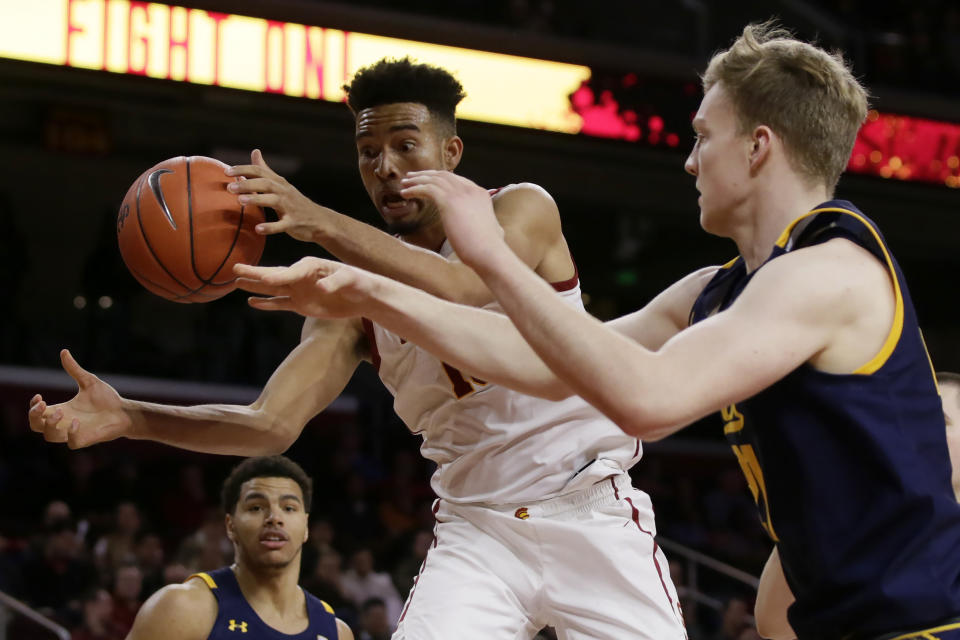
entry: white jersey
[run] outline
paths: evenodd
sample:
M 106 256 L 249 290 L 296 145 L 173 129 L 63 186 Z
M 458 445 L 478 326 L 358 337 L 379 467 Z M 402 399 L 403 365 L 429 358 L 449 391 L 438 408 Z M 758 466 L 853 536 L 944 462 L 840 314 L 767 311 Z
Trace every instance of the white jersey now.
M 621 429 L 578 396 L 555 402 L 532 397 L 469 377 L 397 335 L 365 319 L 363 323 L 380 378 L 393 395 L 395 411 L 414 434 L 422 435 L 421 453 L 438 465 L 430 484 L 439 497 L 453 502 L 508 504 L 540 500 L 568 493 L 629 469 L 641 456 L 640 440 L 627 436 Z M 569 305 L 583 310 L 578 276 L 553 286 Z M 447 241 L 439 253 L 449 259 L 458 259 Z M 484 308 L 502 311 L 495 301 Z

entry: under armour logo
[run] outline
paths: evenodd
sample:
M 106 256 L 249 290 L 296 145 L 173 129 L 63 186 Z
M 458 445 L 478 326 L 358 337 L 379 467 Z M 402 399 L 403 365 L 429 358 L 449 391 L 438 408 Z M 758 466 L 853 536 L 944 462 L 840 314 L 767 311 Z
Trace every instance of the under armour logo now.
M 165 216 L 174 230 L 177 229 L 174 219 L 164 199 L 160 183 L 160 177 L 164 174 L 174 172 L 168 169 L 157 169 L 148 176 L 148 183 L 164 213 Z
M 238 629 L 243 633 L 247 633 L 247 623 L 243 621 L 237 623 L 234 619 L 230 619 L 229 622 L 228 630 L 233 631 Z

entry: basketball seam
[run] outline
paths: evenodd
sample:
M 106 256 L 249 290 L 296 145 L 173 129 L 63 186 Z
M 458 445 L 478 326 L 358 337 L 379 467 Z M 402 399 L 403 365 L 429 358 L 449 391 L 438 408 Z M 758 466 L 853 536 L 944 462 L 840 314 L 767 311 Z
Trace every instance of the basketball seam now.
M 243 216 L 243 206 L 241 209 L 241 216 L 240 223 L 237 227 L 234 237 L 228 250 L 223 257 L 222 261 L 213 272 L 209 278 L 205 278 L 199 273 L 196 262 L 194 239 L 194 228 L 191 173 L 190 168 L 191 164 L 190 157 L 186 157 L 188 210 L 190 251 L 191 263 L 191 267 L 196 278 L 205 284 L 204 286 L 210 285 L 215 286 L 226 286 L 233 282 L 236 278 L 232 278 L 224 282 L 215 282 L 214 279 L 219 273 L 230 257 L 239 237 L 240 232 L 242 228 Z
M 140 200 L 142 192 L 142 187 L 144 180 L 142 176 L 137 188 L 136 200 L 137 220 L 143 240 L 150 254 L 163 271 L 172 278 L 171 279 L 188 292 L 181 295 L 191 295 L 190 287 L 183 283 L 175 276 L 171 272 L 158 257 L 151 244 L 142 221 Z

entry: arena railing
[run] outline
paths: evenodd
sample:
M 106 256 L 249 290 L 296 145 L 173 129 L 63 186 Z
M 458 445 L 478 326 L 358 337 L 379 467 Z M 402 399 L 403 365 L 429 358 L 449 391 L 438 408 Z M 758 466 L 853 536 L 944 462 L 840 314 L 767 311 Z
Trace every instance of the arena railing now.
M 677 585 L 681 598 L 685 597 L 716 611 L 722 611 L 724 604 L 722 600 L 712 597 L 699 589 L 699 572 L 702 568 L 709 569 L 756 590 L 759 586 L 759 580 L 756 576 L 707 555 L 696 550 L 662 536 L 656 536 L 657 543 L 670 553 L 672 557 L 682 557 L 685 564 L 685 580 L 683 586 Z M 749 617 L 749 623 L 754 624 L 753 618 Z
M 4 607 L 20 615 L 38 625 L 47 629 L 57 636 L 61 640 L 70 640 L 71 636 L 70 632 L 65 628 L 59 625 L 18 600 L 1 591 L 0 592 L 0 607 Z M 6 624 L 0 627 L 0 640 L 6 639 Z

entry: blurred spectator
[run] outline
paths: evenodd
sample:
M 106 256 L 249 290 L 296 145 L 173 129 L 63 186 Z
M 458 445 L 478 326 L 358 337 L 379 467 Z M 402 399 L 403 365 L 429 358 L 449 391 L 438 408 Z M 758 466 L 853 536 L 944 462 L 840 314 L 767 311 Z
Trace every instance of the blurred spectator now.
M 386 606 L 383 600 L 379 598 L 369 598 L 363 604 L 361 608 L 360 623 L 360 632 L 358 636 L 358 640 L 389 640 L 392 634 Z
M 136 556 L 135 547 L 136 539 L 142 524 L 142 519 L 139 508 L 133 502 L 125 501 L 118 504 L 114 511 L 114 518 L 112 530 L 97 541 L 94 547 L 94 555 L 97 566 L 103 573 L 110 575 L 117 567 L 135 560 Z
M 116 627 L 122 631 L 124 637 L 132 627 L 136 615 L 142 603 L 141 597 L 143 577 L 141 570 L 135 563 L 128 563 L 115 568 L 112 591 L 113 605 L 112 619 Z
M 173 486 L 169 487 L 161 499 L 162 507 L 162 515 L 167 529 L 174 540 L 178 540 L 194 532 L 204 524 L 204 518 L 208 507 L 212 502 L 208 497 L 204 482 L 203 472 L 199 464 L 186 464 L 178 470 L 178 482 Z M 223 565 L 217 565 L 209 568 L 216 568 Z
M 113 619 L 113 599 L 107 591 L 101 588 L 90 589 L 83 599 L 82 606 L 83 624 L 71 635 L 71 640 L 123 640 L 126 634 L 117 627 Z
M 143 587 L 141 597 L 145 600 L 157 590 L 167 584 L 164 577 L 164 563 L 165 555 L 162 541 L 159 535 L 153 532 L 142 532 L 138 538 L 135 547 L 136 560 L 143 574 Z
M 753 623 L 751 618 L 750 605 L 746 598 L 736 595 L 728 598 L 725 602 L 722 612 L 721 627 L 718 633 L 712 640 L 740 640 L 744 631 L 753 629 Z
M 314 574 L 320 557 L 324 554 L 335 550 L 332 544 L 336 534 L 333 525 L 329 519 L 323 517 L 311 518 L 310 532 L 307 543 L 302 547 L 301 575 L 305 578 Z
M 31 606 L 45 610 L 49 613 L 61 612 L 68 607 L 79 613 L 81 597 L 89 588 L 97 583 L 97 574 L 92 564 L 85 556 L 85 551 L 77 535 L 76 527 L 72 520 L 57 520 L 49 524 L 44 535 L 23 566 L 24 584 L 24 598 Z
M 335 551 L 331 550 L 322 554 L 318 560 L 314 572 L 302 581 L 302 586 L 316 597 L 328 603 L 335 611 L 338 617 L 350 625 L 355 626 L 357 609 L 354 604 L 352 599 L 344 589 L 342 575 L 342 557 Z
M 206 508 L 206 517 L 201 527 L 183 541 L 178 554 L 178 559 L 193 572 L 207 571 L 216 569 L 232 562 L 234 551 L 233 546 L 226 535 L 223 515 L 219 508 Z
M 428 530 L 418 530 L 414 536 L 409 551 L 397 563 L 392 573 L 392 577 L 394 585 L 400 594 L 406 594 L 412 587 L 414 577 L 418 575 L 429 550 L 433 542 L 433 533 Z
M 47 504 L 44 511 L 43 520 L 43 526 L 48 527 L 59 521 L 67 521 L 72 519 L 72 512 L 70 506 L 65 502 L 61 500 L 53 500 Z
M 395 628 L 402 610 L 402 601 L 388 574 L 384 572 L 375 572 L 373 554 L 369 548 L 360 548 L 352 555 L 350 568 L 342 575 L 342 584 L 344 592 L 350 599 L 356 607 L 360 608 L 369 598 L 378 598 L 384 601 L 391 628 Z
M 338 521 L 341 532 L 356 540 L 364 542 L 372 540 L 379 535 L 381 528 L 377 512 L 369 500 L 366 482 L 360 473 L 354 472 L 347 477 L 342 498 L 333 514 Z
M 165 566 L 163 570 L 163 578 L 164 586 L 171 584 L 177 584 L 185 582 L 191 574 L 191 571 L 184 565 L 180 563 L 173 563 Z

